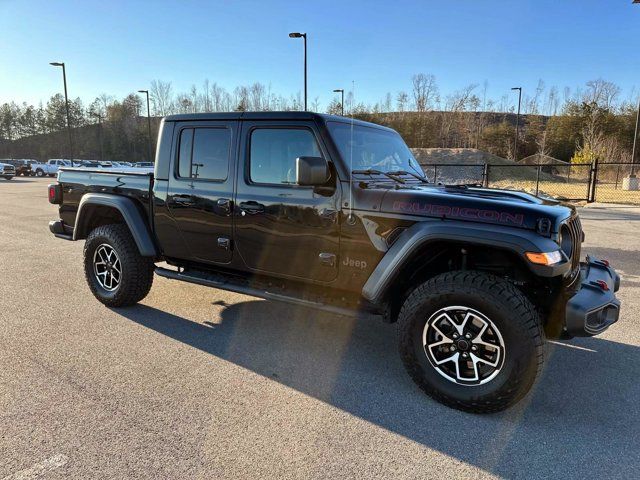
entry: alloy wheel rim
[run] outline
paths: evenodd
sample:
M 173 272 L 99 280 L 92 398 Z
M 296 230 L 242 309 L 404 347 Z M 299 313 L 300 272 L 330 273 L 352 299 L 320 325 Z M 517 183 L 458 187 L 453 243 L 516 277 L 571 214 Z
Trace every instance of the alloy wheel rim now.
M 101 244 L 95 250 L 93 258 L 93 267 L 95 276 L 101 287 L 110 292 L 117 289 L 121 280 L 121 262 L 114 248 L 107 244 Z
M 500 332 L 494 323 L 487 317 L 477 310 L 463 306 L 451 306 L 440 309 L 430 316 L 423 330 L 422 340 L 425 353 L 431 364 L 438 373 L 448 380 L 458 385 L 473 386 L 485 384 L 496 377 L 504 365 L 505 351 L 504 341 Z

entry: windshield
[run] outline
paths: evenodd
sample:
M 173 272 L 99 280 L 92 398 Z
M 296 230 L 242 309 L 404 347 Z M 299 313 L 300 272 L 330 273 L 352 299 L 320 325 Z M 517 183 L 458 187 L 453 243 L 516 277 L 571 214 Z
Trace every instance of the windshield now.
M 344 161 L 348 166 L 350 170 L 377 170 L 383 172 L 394 172 L 403 171 L 412 172 L 420 175 L 424 175 L 413 155 L 399 134 L 395 132 L 374 127 L 336 122 L 327 122 L 328 129 Z

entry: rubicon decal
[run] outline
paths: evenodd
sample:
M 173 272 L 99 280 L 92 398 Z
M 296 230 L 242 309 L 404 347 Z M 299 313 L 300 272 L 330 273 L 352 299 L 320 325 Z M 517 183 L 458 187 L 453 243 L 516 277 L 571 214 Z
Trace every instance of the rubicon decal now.
M 524 216 L 523 214 L 473 208 L 421 203 L 419 202 L 413 202 L 395 201 L 393 205 L 393 210 L 405 213 L 409 213 L 442 217 L 447 217 L 474 220 L 489 221 L 513 225 L 522 225 L 524 221 Z

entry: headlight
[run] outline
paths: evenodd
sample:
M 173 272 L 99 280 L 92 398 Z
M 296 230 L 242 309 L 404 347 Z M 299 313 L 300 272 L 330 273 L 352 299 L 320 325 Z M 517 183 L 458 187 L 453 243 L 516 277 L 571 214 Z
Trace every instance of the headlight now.
M 561 249 L 569 259 L 572 257 L 573 249 L 573 239 L 571 233 L 569 229 L 566 225 L 563 225 L 560 230 L 558 239 L 558 243 Z
M 563 260 L 562 254 L 559 249 L 557 251 L 541 253 L 535 252 L 526 252 L 525 254 L 528 260 L 532 263 L 542 265 L 553 265 L 559 263 Z

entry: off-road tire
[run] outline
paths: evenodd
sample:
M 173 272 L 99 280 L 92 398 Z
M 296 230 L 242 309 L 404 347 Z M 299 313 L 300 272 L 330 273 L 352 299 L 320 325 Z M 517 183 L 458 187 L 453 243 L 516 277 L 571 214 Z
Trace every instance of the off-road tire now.
M 525 295 L 510 283 L 493 275 L 471 271 L 455 271 L 436 276 L 415 288 L 406 299 L 400 311 L 397 324 L 400 356 L 409 375 L 423 391 L 436 400 L 452 408 L 475 413 L 489 413 L 501 411 L 518 402 L 528 393 L 542 370 L 544 358 L 544 334 L 540 319 L 535 308 Z M 428 319 L 442 308 L 455 305 L 464 305 L 480 312 L 492 321 L 501 333 L 505 347 L 502 367 L 494 378 L 482 385 L 460 385 L 442 376 L 426 355 L 422 334 Z
M 100 302 L 109 307 L 122 307 L 132 305 L 142 300 L 149 292 L 153 282 L 154 268 L 153 258 L 141 256 L 137 246 L 127 226 L 123 224 L 112 224 L 98 227 L 91 231 L 86 240 L 84 248 L 84 267 L 86 280 L 93 294 Z M 114 249 L 121 262 L 121 275 L 119 283 L 114 291 L 110 291 L 102 287 L 94 271 L 94 254 L 97 248 L 105 243 Z
M 37 177 L 44 177 L 45 175 L 44 171 L 41 169 L 37 169 L 34 175 Z

